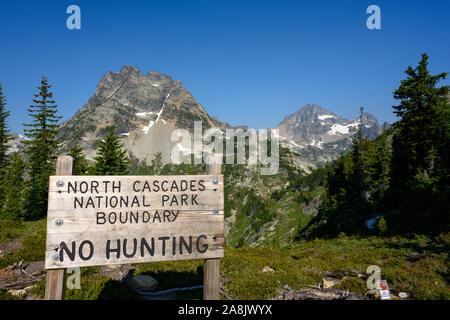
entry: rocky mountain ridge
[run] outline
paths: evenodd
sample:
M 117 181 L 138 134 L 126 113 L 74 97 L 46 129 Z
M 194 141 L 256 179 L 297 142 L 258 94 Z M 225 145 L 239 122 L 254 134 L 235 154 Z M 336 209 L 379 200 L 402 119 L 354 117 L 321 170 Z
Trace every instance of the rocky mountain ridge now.
M 7 143 L 8 147 L 8 149 L 6 153 L 8 155 L 10 155 L 16 152 L 20 154 L 23 149 L 24 149 L 25 146 L 23 142 L 29 139 L 20 134 L 16 133 L 11 133 L 11 135 L 12 139 Z
M 174 80 L 169 76 L 152 70 L 145 75 L 135 67 L 126 65 L 118 72 L 107 72 L 98 83 L 95 93 L 84 106 L 77 111 L 73 117 L 61 124 L 57 137 L 61 143 L 61 152 L 66 152 L 76 142 L 81 144 L 88 159 L 92 159 L 96 154 L 99 140 L 105 137 L 110 128 L 114 127 L 115 134 L 121 138 L 126 150 L 148 165 L 156 153 L 161 152 L 164 162 L 170 162 L 170 152 L 175 146 L 184 154 L 189 155 L 193 150 L 171 140 L 175 129 L 186 129 L 193 133 L 194 121 L 202 121 L 203 130 L 210 128 L 217 128 L 224 131 L 232 126 L 209 115 L 179 80 Z M 298 165 L 303 171 L 308 172 L 312 169 L 323 165 L 349 150 L 353 133 L 359 125 L 359 118 L 347 119 L 314 104 L 308 104 L 284 119 L 278 126 L 281 144 L 299 154 Z M 363 113 L 363 134 L 374 139 L 383 130 L 376 119 L 368 113 Z M 19 151 L 24 147 L 19 138 L 10 149 Z M 232 127 L 247 130 L 247 125 Z
M 351 141 L 354 133 L 360 125 L 360 118 L 347 119 L 323 108 L 314 104 L 307 104 L 294 113 L 285 117 L 285 118 L 278 126 L 280 140 L 282 144 L 289 147 L 298 153 L 307 166 L 314 168 L 322 165 L 338 157 L 340 154 L 348 151 L 351 145 Z M 376 118 L 369 113 L 363 113 L 362 118 L 362 134 L 372 140 L 381 133 L 383 129 L 379 124 Z
M 153 71 L 144 76 L 137 68 L 130 66 L 125 66 L 118 72 L 108 72 L 99 83 L 95 94 L 73 117 L 62 124 L 59 130 L 58 137 L 62 142 L 62 149 L 67 150 L 74 142 L 79 142 L 85 150 L 87 157 L 91 159 L 95 156 L 98 140 L 105 136 L 110 127 L 114 126 L 114 132 L 122 138 L 125 149 L 140 159 L 149 162 L 157 152 L 161 152 L 164 162 L 169 161 L 170 151 L 177 143 L 170 140 L 173 131 L 180 128 L 193 130 L 194 121 L 202 121 L 204 129 L 215 127 L 222 129 L 230 127 L 227 123 L 223 123 L 216 118 L 209 115 L 204 109 L 183 86 L 181 82 L 159 72 Z

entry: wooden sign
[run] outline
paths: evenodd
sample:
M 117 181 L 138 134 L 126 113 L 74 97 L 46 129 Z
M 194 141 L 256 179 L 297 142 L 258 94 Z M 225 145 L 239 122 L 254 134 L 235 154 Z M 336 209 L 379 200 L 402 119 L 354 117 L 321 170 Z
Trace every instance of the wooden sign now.
M 212 175 L 169 176 L 51 176 L 49 183 L 49 194 L 47 224 L 47 239 L 45 265 L 46 269 L 57 269 L 76 267 L 192 259 L 212 259 L 224 257 L 224 196 L 223 175 Z

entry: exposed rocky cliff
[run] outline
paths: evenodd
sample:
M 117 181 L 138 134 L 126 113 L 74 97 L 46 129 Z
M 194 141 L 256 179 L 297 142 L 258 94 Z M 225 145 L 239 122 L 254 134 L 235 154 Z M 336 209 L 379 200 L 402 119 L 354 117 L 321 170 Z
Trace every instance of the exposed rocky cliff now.
M 316 167 L 321 165 L 336 158 L 342 153 L 348 151 L 351 145 L 352 136 L 359 126 L 360 122 L 360 118 L 348 119 L 342 117 L 317 105 L 312 104 L 308 104 L 296 112 L 286 117 L 278 126 L 280 138 L 282 143 L 299 153 L 302 160 L 311 167 Z M 372 139 L 376 137 L 382 132 L 383 128 L 378 123 L 377 119 L 369 113 L 364 113 L 362 117 L 362 134 Z
M 110 127 L 114 126 L 115 133 L 121 137 L 126 149 L 140 159 L 149 162 L 157 152 L 162 152 L 164 162 L 168 160 L 172 149 L 177 143 L 171 141 L 172 131 L 178 128 L 193 130 L 194 121 L 202 121 L 204 129 L 215 127 L 223 129 L 229 127 L 229 125 L 208 114 L 204 109 L 183 86 L 181 82 L 161 73 L 153 71 L 144 76 L 137 68 L 130 66 L 124 66 L 120 72 L 108 72 L 99 82 L 95 95 L 70 119 L 61 125 L 58 135 L 62 143 L 62 150 L 67 150 L 74 142 L 78 142 L 84 147 L 87 157 L 92 159 L 96 153 L 98 141 L 106 135 Z

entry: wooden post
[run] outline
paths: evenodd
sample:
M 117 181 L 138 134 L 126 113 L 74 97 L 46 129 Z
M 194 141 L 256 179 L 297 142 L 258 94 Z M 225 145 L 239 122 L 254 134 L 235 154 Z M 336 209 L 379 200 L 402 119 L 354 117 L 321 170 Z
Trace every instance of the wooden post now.
M 203 296 L 204 300 L 219 300 L 220 272 L 220 261 L 219 257 L 214 259 L 205 259 L 204 268 L 204 283 Z M 222 159 L 221 155 L 216 155 L 216 157 L 210 160 L 211 163 L 207 165 L 206 173 L 210 175 L 217 174 L 221 174 L 221 167 Z
M 65 291 L 66 273 L 66 269 L 56 269 L 52 270 L 47 270 L 45 297 L 46 300 L 64 300 Z M 59 156 L 57 160 L 56 171 L 56 176 L 72 175 L 73 171 L 73 158 L 69 156 Z

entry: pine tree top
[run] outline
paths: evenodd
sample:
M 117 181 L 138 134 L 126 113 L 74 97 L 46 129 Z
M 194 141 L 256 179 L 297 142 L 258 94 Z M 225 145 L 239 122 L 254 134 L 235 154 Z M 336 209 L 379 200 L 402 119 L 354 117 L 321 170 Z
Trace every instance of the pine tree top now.
M 42 76 L 41 85 L 38 87 L 39 93 L 33 95 L 36 99 L 31 100 L 36 104 L 27 108 L 30 115 L 33 118 L 32 123 L 25 123 L 24 126 L 29 129 L 24 130 L 26 136 L 31 139 L 46 139 L 55 135 L 59 121 L 62 117 L 57 115 L 57 107 L 53 98 L 53 94 L 49 89 L 53 86 L 49 85 L 47 77 Z
M 128 168 L 129 160 L 126 155 L 126 152 L 122 150 L 123 145 L 118 138 L 114 134 L 114 129 L 113 127 L 109 129 L 109 133 L 105 139 L 100 141 L 99 146 L 99 150 L 98 155 L 94 158 L 95 164 L 93 170 L 96 175 L 126 175 L 128 172 Z
M 8 133 L 10 132 L 7 125 L 7 118 L 10 114 L 10 111 L 6 110 L 6 99 L 3 93 L 2 85 L 0 83 L 0 167 L 4 168 L 7 161 L 6 152 L 8 148 L 7 144 L 13 137 Z
M 449 73 L 445 72 L 432 76 L 428 70 L 428 55 L 424 53 L 421 60 L 416 68 L 409 66 L 405 72 L 407 74 L 407 78 L 401 81 L 401 85 L 393 92 L 395 99 L 401 100 L 400 105 L 396 106 L 393 106 L 394 114 L 399 117 L 407 117 L 413 112 L 421 111 L 426 113 L 432 105 L 439 105 L 447 102 L 447 97 L 449 90 L 447 86 L 440 87 L 436 87 L 439 81 L 445 79 L 448 74 Z

